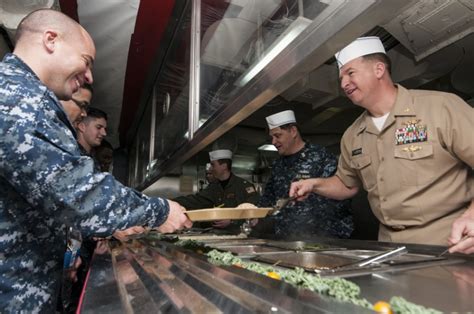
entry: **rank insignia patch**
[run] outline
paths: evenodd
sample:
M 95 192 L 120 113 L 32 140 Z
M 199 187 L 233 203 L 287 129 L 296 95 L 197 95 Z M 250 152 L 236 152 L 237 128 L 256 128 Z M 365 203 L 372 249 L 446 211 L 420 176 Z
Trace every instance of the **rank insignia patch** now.
M 401 145 L 411 143 L 420 142 L 424 142 L 428 140 L 428 134 L 426 125 L 420 124 L 421 119 L 414 119 L 401 123 L 405 126 L 402 128 L 396 129 L 395 135 L 396 145 Z
M 251 186 L 246 188 L 246 191 L 249 195 L 251 193 L 255 193 L 256 192 L 254 187 Z

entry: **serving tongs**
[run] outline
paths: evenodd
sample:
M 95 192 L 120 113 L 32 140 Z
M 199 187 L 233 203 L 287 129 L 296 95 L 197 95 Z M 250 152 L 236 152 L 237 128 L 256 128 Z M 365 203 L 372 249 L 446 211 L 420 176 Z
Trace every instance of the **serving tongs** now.
M 360 269 L 376 263 L 380 263 L 408 253 L 408 252 L 405 246 L 403 246 L 391 250 L 385 251 L 370 257 L 364 258 L 364 259 L 331 268 L 320 269 L 315 269 L 315 272 L 335 272 Z
M 439 258 L 442 257 L 447 253 L 448 253 L 451 248 L 452 247 L 456 245 L 470 237 L 468 234 L 466 235 L 465 235 L 458 241 L 459 242 L 455 244 L 451 246 L 450 246 L 442 252 L 435 257 Z
M 273 212 L 272 210 L 271 215 L 276 215 L 285 207 L 292 201 L 296 200 L 296 197 L 289 197 L 287 198 L 282 198 L 278 199 L 276 203 L 273 207 Z

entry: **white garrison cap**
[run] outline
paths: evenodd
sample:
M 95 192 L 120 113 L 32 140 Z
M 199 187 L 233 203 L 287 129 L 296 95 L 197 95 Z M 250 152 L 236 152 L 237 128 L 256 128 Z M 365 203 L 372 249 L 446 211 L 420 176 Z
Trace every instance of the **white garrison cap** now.
M 359 57 L 375 53 L 382 53 L 386 54 L 384 47 L 379 37 L 373 36 L 368 37 L 362 37 L 358 38 L 340 51 L 335 54 L 339 69 L 347 63 Z
M 292 123 L 296 123 L 295 115 L 293 111 L 291 110 L 286 110 L 266 117 L 266 119 L 269 129 L 271 130 L 277 127 L 287 124 Z
M 225 159 L 232 159 L 232 151 L 224 149 L 220 150 L 217 150 L 209 152 L 210 161 Z

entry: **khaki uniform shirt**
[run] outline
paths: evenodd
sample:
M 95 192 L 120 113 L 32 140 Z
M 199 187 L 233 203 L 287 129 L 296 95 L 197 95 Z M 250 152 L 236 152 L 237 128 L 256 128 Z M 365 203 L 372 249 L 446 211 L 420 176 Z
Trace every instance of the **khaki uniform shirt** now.
M 473 173 L 474 161 L 474 110 L 456 95 L 434 91 L 408 90 L 397 84 L 398 90 L 395 104 L 380 133 L 366 110 L 348 129 L 343 136 L 341 143 L 341 155 L 336 174 L 347 187 L 362 186 L 368 192 L 369 205 L 380 222 L 379 241 L 386 241 L 446 245 L 453 221 L 464 212 L 474 195 Z

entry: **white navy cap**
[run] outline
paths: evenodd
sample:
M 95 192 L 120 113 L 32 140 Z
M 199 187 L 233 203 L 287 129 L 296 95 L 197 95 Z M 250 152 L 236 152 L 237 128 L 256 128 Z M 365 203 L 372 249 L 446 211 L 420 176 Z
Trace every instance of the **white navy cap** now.
M 291 110 L 286 110 L 266 117 L 266 119 L 269 129 L 271 130 L 277 127 L 291 123 L 296 123 L 295 115 L 293 111 Z
M 381 53 L 386 54 L 385 49 L 379 37 L 373 36 L 368 37 L 362 37 L 358 38 L 354 41 L 338 52 L 335 55 L 339 69 L 349 62 L 359 57 L 375 53 Z
M 216 150 L 209 152 L 210 161 L 225 159 L 232 159 L 232 151 L 224 149 L 220 150 Z

